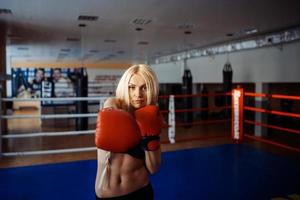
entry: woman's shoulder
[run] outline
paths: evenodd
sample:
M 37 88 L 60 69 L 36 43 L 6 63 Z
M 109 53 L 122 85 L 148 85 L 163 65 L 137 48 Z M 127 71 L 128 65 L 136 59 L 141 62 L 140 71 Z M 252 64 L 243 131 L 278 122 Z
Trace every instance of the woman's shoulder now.
M 115 97 L 109 97 L 104 103 L 104 108 L 121 108 L 121 103 L 120 99 L 119 99 Z

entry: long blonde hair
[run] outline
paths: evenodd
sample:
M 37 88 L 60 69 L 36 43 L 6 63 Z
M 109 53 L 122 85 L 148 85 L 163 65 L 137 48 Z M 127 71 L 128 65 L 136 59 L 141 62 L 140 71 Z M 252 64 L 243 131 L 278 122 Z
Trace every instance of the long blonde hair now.
M 116 92 L 116 98 L 120 100 L 121 100 L 123 108 L 128 110 L 130 107 L 130 101 L 128 87 L 130 79 L 134 74 L 140 75 L 145 81 L 146 83 L 147 92 L 146 93 L 147 97 L 147 101 L 146 105 L 153 105 L 157 103 L 159 91 L 159 86 L 157 78 L 154 72 L 148 65 L 142 64 L 138 64 L 130 67 L 125 71 L 120 80 L 117 87 Z

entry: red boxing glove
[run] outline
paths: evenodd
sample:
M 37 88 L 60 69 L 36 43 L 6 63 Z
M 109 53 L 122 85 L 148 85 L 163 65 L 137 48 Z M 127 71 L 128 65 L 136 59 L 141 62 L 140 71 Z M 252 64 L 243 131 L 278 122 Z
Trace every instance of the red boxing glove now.
M 160 145 L 160 139 L 159 135 L 160 135 L 163 123 L 163 119 L 158 107 L 153 105 L 149 105 L 141 108 L 135 111 L 135 117 L 138 124 L 140 128 L 142 137 L 142 145 L 145 150 L 149 151 L 153 151 L 158 149 Z
M 141 136 L 139 128 L 134 118 L 127 112 L 123 110 L 117 109 L 107 108 L 102 110 L 98 114 L 97 123 L 95 137 L 95 143 L 98 148 L 109 151 L 117 153 L 124 153 L 135 146 L 139 144 Z

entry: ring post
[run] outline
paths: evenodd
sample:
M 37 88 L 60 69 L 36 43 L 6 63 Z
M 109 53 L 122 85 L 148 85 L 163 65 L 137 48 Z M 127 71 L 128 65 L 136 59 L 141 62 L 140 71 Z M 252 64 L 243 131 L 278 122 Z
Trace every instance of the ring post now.
M 168 122 L 169 126 L 168 131 L 168 137 L 171 144 L 175 143 L 175 110 L 174 95 L 170 95 L 169 100 L 169 111 Z
M 232 139 L 234 143 L 238 143 L 242 142 L 243 138 L 243 116 L 244 98 L 244 92 L 242 88 L 238 88 L 232 90 L 232 133 Z
M 0 160 L 2 156 L 2 132 L 3 134 L 2 125 L 2 85 L 0 85 Z

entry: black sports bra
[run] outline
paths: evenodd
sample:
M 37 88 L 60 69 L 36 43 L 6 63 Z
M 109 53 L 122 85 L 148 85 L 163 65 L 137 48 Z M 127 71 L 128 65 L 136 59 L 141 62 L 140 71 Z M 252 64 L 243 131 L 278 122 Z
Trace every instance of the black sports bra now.
M 134 158 L 141 159 L 145 159 L 145 152 L 141 147 L 140 145 L 136 145 L 136 146 L 130 149 L 127 153 L 128 154 L 134 157 Z

